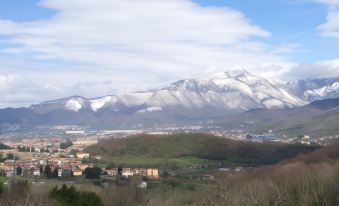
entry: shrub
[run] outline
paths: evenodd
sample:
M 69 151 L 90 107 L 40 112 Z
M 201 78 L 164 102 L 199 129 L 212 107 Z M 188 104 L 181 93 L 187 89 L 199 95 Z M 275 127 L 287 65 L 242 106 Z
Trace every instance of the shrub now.
M 68 187 L 64 185 L 59 189 L 56 187 L 53 188 L 50 193 L 50 197 L 56 199 L 60 202 L 61 206 L 103 206 L 103 204 L 100 198 L 96 193 L 92 192 L 80 192 L 76 190 L 73 186 Z

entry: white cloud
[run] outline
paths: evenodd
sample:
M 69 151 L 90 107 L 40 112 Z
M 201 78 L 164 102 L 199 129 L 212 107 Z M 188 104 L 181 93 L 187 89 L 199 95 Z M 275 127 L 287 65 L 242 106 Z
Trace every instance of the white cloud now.
M 17 106 L 21 106 L 25 105 L 30 104 L 35 101 L 40 100 L 46 96 L 52 97 L 48 94 L 54 94 L 58 91 L 56 89 L 48 85 L 42 85 L 34 83 L 19 75 L 0 75 L 0 94 L 1 98 L 0 107 Z
M 339 38 L 339 12 L 337 8 L 337 7 L 339 4 L 339 0 L 312 0 L 312 1 L 323 4 L 327 5 L 329 7 L 329 11 L 327 15 L 326 20 L 323 24 L 319 25 L 317 28 L 320 32 L 321 35 L 327 37 Z
M 330 5 L 339 5 L 339 0 L 313 0 L 314 2 Z
M 0 104 L 0 108 L 11 107 L 15 107 L 28 106 L 32 104 L 39 103 L 44 101 L 57 99 L 66 97 L 76 95 L 87 97 L 97 97 L 106 95 L 120 93 L 115 87 L 117 83 L 113 81 L 89 82 L 76 83 L 73 85 L 56 86 L 32 81 L 29 78 L 14 74 L 8 75 L 0 75 L 0 93 L 1 99 Z
M 323 36 L 338 38 L 339 38 L 339 11 L 337 10 L 331 10 L 328 15 L 326 19 L 326 22 L 317 27 L 318 28 Z
M 312 64 L 301 64 L 296 66 L 292 69 L 285 72 L 282 76 L 288 79 L 293 79 L 314 78 L 318 78 L 335 77 L 339 77 L 339 58 L 337 59 L 327 60 L 323 61 L 319 61 Z
M 1 51 L 23 61 L 19 65 L 16 61 L 10 60 L 0 62 L 0 70 L 27 75 L 31 81 L 54 85 L 64 90 L 69 89 L 64 93 L 91 96 L 98 95 L 102 91 L 112 93 L 152 87 L 182 78 L 199 76 L 209 68 L 217 68 L 216 70 L 225 70 L 236 65 L 242 66 L 253 72 L 271 76 L 278 75 L 294 65 L 282 55 L 294 49 L 293 45 L 275 46 L 264 43 L 260 40 L 270 37 L 270 33 L 251 22 L 245 15 L 238 11 L 227 7 L 203 7 L 188 0 L 41 0 L 40 5 L 57 11 L 51 18 L 27 22 L 17 22 L 6 19 L 0 19 L 0 35 L 8 37 L 7 43 L 14 45 Z M 56 65 L 39 64 L 46 61 L 57 61 Z M 67 63 L 57 63 L 61 61 Z

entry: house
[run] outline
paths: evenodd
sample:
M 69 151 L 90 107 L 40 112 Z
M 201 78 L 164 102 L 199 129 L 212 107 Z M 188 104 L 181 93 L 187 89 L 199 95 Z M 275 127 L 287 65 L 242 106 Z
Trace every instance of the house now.
M 128 178 L 134 175 L 133 172 L 127 171 L 123 171 L 122 174 L 123 177 Z
M 118 174 L 118 170 L 116 169 L 109 169 L 111 170 L 106 170 L 107 174 L 107 175 L 112 176 L 116 176 Z
M 73 176 L 82 176 L 82 170 L 78 169 L 73 169 Z
M 148 170 L 147 168 L 147 176 L 157 178 L 159 177 L 159 173 L 158 169 L 149 168 Z
M 203 179 L 201 180 L 212 181 L 215 179 L 213 175 L 205 175 L 201 178 Z
M 219 168 L 218 170 L 222 172 L 230 172 L 230 168 Z
M 68 169 L 58 169 L 58 177 L 71 177 L 72 175 L 72 170 Z
M 131 172 L 131 168 L 123 168 L 122 170 L 126 172 Z
M 39 165 L 41 165 L 46 166 L 48 163 L 48 161 L 46 160 L 39 160 Z
M 233 170 L 236 172 L 243 172 L 244 171 L 244 167 L 237 167 Z
M 88 153 L 78 153 L 75 155 L 79 158 L 84 159 L 85 158 L 89 158 L 90 156 L 90 154 Z
M 133 173 L 136 175 L 143 176 L 147 176 L 147 169 L 139 168 L 135 169 L 134 168 Z
M 84 170 L 88 167 L 90 166 L 87 164 L 81 164 L 77 166 L 80 168 L 78 169 Z
M 33 176 L 40 176 L 40 170 L 38 169 L 34 169 L 33 172 Z

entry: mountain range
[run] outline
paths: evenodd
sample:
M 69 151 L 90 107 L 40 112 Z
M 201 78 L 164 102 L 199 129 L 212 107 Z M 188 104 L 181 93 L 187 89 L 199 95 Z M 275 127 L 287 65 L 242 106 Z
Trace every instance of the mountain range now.
M 156 89 L 94 98 L 88 98 L 76 96 L 36 104 L 26 108 L 8 108 L 0 110 L 0 124 L 41 125 L 69 124 L 114 126 L 133 123 L 138 124 L 150 125 L 182 121 L 199 121 L 227 116 L 232 116 L 257 109 L 272 110 L 289 110 L 302 107 L 314 101 L 339 97 L 339 78 L 308 79 L 286 82 L 269 80 L 252 74 L 241 68 L 237 68 L 198 79 L 184 79 Z

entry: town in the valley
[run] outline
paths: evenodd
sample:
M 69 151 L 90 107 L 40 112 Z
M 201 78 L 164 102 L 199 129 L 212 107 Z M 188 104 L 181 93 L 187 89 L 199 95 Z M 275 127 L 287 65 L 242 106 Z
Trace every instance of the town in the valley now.
M 1 159 L 3 160 L 0 164 L 0 169 L 7 177 L 16 176 L 20 176 L 37 180 L 42 177 L 66 179 L 69 180 L 81 180 L 81 176 L 84 178 L 91 175 L 97 175 L 90 170 L 96 169 L 90 159 L 98 160 L 102 159 L 100 155 L 92 156 L 83 150 L 87 147 L 98 142 L 98 138 L 84 137 L 78 137 L 71 140 L 67 140 L 60 138 L 32 139 L 6 140 L 2 143 L 6 148 L 1 149 L 0 152 Z M 107 168 L 100 168 L 98 175 L 104 178 L 116 176 L 120 173 L 121 177 L 126 178 L 133 176 L 139 176 L 151 178 L 159 178 L 159 170 L 156 168 L 117 168 L 113 167 Z
M 153 179 L 159 178 L 162 171 L 158 168 L 131 168 L 118 165 L 104 166 L 99 166 L 95 163 L 101 160 L 102 155 L 94 155 L 86 152 L 85 148 L 91 145 L 96 144 L 102 139 L 113 138 L 124 138 L 131 135 L 142 134 L 151 134 L 155 135 L 164 134 L 202 132 L 206 132 L 206 128 L 199 126 L 171 127 L 143 130 L 114 130 L 88 131 L 84 128 L 77 126 L 57 126 L 59 134 L 52 134 L 56 137 L 51 136 L 47 137 L 34 137 L 30 136 L 26 138 L 17 134 L 11 134 L 3 135 L 2 142 L 3 147 L 0 151 L 1 162 L 0 167 L 1 172 L 8 177 L 15 176 L 20 176 L 42 182 L 45 177 L 62 180 L 81 181 L 86 178 L 99 178 L 103 181 L 113 179 L 118 176 L 124 178 L 129 178 L 135 176 L 145 177 Z M 303 144 L 315 144 L 324 145 L 334 137 L 329 137 L 315 138 L 305 135 L 301 137 L 291 138 L 283 138 L 283 136 L 276 136 L 271 130 L 264 134 L 256 135 L 249 134 L 241 130 L 224 131 L 219 128 L 207 128 L 209 133 L 214 135 L 236 140 L 261 142 L 264 141 L 278 141 L 286 143 L 294 143 L 297 141 Z M 222 172 L 229 172 L 232 170 L 236 173 L 245 169 L 241 167 L 233 168 L 225 168 L 221 167 L 217 169 Z M 207 174 L 201 179 L 213 180 L 214 176 Z M 191 169 L 201 168 L 205 167 L 205 165 L 190 165 Z

